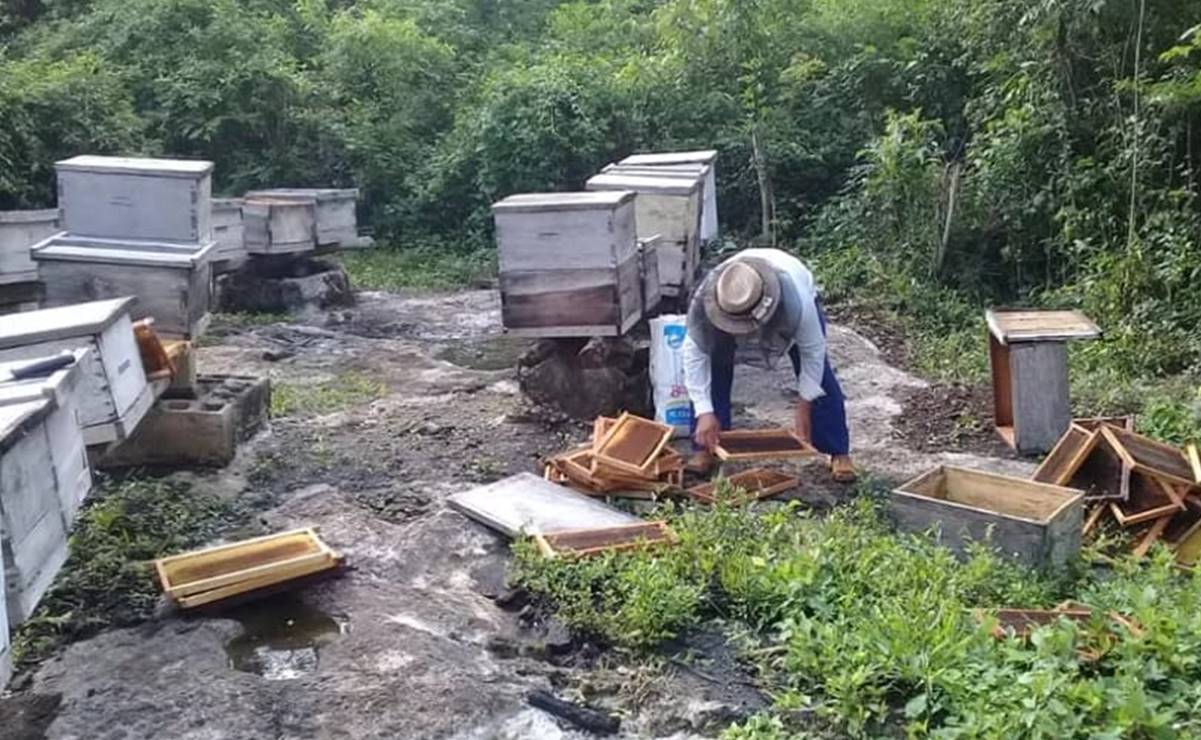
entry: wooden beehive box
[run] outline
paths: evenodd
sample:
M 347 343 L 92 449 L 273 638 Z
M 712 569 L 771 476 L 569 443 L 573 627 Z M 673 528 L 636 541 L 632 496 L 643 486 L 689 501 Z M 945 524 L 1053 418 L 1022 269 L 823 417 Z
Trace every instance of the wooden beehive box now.
M 0 285 L 33 281 L 38 279 L 37 264 L 32 260 L 31 247 L 59 231 L 59 210 L 53 209 L 0 212 Z
M 52 237 L 34 248 L 33 254 L 39 265 L 45 292 L 43 304 L 47 308 L 72 305 L 102 298 L 137 297 L 131 309 L 133 319 L 154 317 L 156 331 L 163 335 L 187 339 L 202 336 L 210 318 L 211 284 L 211 257 L 215 249 L 215 243 L 161 242 L 85 238 L 65 234 Z
M 242 209 L 243 200 L 239 198 L 214 198 L 211 202 L 212 206 L 211 210 L 212 238 L 216 245 L 213 261 L 214 273 L 219 274 L 236 269 L 246 262 L 247 256 L 245 245 Z
M 699 262 L 703 179 L 673 177 L 612 174 L 601 174 L 588 179 L 586 186 L 589 191 L 632 191 L 636 193 L 636 213 L 637 233 L 640 238 L 660 237 L 659 250 L 659 269 L 662 294 L 671 297 L 686 295 L 692 287 Z
M 88 349 L 89 353 L 81 362 L 80 415 L 85 445 L 103 444 L 124 439 L 138 424 L 153 402 L 153 394 L 144 372 L 130 317 L 131 298 L 121 298 L 16 314 L 0 321 L 0 361 L 33 360 L 66 350 Z
M 357 245 L 358 239 L 356 210 L 359 191 L 355 189 L 313 188 L 278 188 L 248 192 L 245 197 L 253 199 L 262 198 L 310 203 L 314 203 L 315 217 L 316 241 L 319 246 L 353 247 Z
M 563 337 L 622 336 L 642 318 L 642 297 L 633 192 L 605 192 L 601 193 L 555 193 L 514 195 L 493 205 L 498 249 L 503 324 L 507 332 L 520 336 Z
M 51 441 L 50 454 L 63 518 L 68 528 L 73 524 L 76 514 L 91 489 L 92 479 L 84 442 L 80 411 L 85 388 L 83 375 L 90 351 L 85 348 L 71 351 L 73 364 L 57 370 L 44 377 L 0 382 L 0 407 L 39 401 L 49 401 L 51 405 L 44 422 L 46 433 Z M 30 361 L 8 362 L 0 361 L 0 377 L 5 377 L 13 370 L 28 365 Z
M 703 243 L 713 242 L 719 235 L 716 176 L 717 150 L 702 150 L 695 151 L 635 154 L 622 160 L 618 163 L 623 166 L 674 169 L 684 165 L 702 165 L 706 167 L 703 199 L 704 204 L 700 238 Z
M 288 199 L 269 197 L 245 197 L 242 208 L 243 216 L 245 249 L 249 255 L 288 255 L 314 251 L 317 245 L 316 218 L 316 201 L 305 199 Z
M 159 241 L 208 242 L 211 238 L 211 188 L 212 162 L 195 160 L 132 158 L 83 155 L 56 163 L 58 182 L 58 205 L 63 214 L 62 229 L 75 236 Z
M 889 510 L 901 530 L 912 532 L 934 531 L 943 545 L 962 553 L 969 541 L 986 542 L 1002 553 L 1032 566 L 1057 569 L 1075 557 L 1080 548 L 1083 519 L 1083 495 L 1076 490 L 995 474 L 942 465 L 897 488 L 889 497 Z
M 658 268 L 659 267 L 658 246 L 661 240 L 657 237 L 639 241 L 640 282 L 642 290 L 642 312 L 644 316 L 652 316 L 657 309 L 662 299 L 661 285 Z
M 341 556 L 328 547 L 311 528 L 306 528 L 209 548 L 156 560 L 155 565 L 164 594 L 182 609 L 191 608 L 228 599 L 340 568 Z
M 1097 326 L 1079 311 L 990 310 L 986 314 L 994 396 L 995 424 L 999 434 L 1009 445 L 1023 454 L 1036 454 L 1050 451 L 1067 429 L 1071 421 L 1066 341 L 1073 339 L 1093 339 L 1102 335 Z

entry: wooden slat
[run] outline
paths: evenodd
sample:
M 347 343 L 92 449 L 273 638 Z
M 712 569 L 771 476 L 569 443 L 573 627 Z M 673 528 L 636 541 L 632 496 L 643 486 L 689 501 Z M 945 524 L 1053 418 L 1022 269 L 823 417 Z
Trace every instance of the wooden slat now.
M 1078 426 L 1072 426 L 1061 438 L 1033 475 L 1031 480 L 1056 485 L 1066 485 L 1086 458 L 1096 446 L 1100 437 L 1100 431 L 1090 432 Z
M 335 570 L 342 565 L 338 559 L 331 558 L 324 562 L 310 562 L 277 568 L 269 573 L 263 575 L 191 595 L 174 598 L 174 602 L 180 609 L 188 609 L 220 601 L 323 572 Z
M 1162 536 L 1172 518 L 1172 515 L 1166 515 L 1154 521 L 1144 534 L 1136 541 L 1132 551 L 1133 558 L 1143 558 L 1149 550 Z
M 1129 527 L 1175 513 L 1183 509 L 1182 497 L 1167 482 L 1137 472 L 1132 476 L 1130 498 L 1125 501 L 1114 501 L 1109 504 L 1114 517 L 1122 527 Z
M 1201 452 L 1199 452 L 1198 445 L 1194 442 L 1190 442 L 1186 448 L 1186 454 L 1193 474 L 1194 480 L 1197 484 L 1201 484 Z
M 300 529 L 159 559 L 155 563 L 164 591 L 173 597 L 187 596 L 266 575 L 274 569 L 291 567 L 314 563 L 336 556 L 317 536 L 313 529 Z
M 778 428 L 761 430 L 739 430 L 722 432 L 715 453 L 720 460 L 730 462 L 813 457 L 817 454 L 816 449 L 797 438 L 790 430 Z
M 1010 431 L 1010 435 L 1006 442 L 1013 447 L 1012 429 L 1013 423 L 1012 392 L 1012 381 L 1010 372 L 1009 349 L 989 333 L 988 341 L 994 401 L 994 423 L 998 430 L 1008 427 Z
M 1095 504 L 1087 515 L 1082 528 L 1082 535 L 1087 536 L 1098 526 L 1102 518 L 1109 510 L 1108 504 Z

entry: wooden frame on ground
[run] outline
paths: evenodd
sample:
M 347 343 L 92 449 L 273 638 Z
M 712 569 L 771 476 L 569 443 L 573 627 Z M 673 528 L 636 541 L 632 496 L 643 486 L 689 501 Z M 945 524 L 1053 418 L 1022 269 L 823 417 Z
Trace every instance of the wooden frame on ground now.
M 722 432 L 715 452 L 718 459 L 724 462 L 746 462 L 814 457 L 818 454 L 812 446 L 801 440 L 792 432 L 783 428 L 774 429 L 738 430 Z
M 677 544 L 679 538 L 665 521 L 654 521 L 614 527 L 566 531 L 544 534 L 535 534 L 534 539 L 540 551 L 547 557 L 577 556 L 582 557 L 608 552 Z

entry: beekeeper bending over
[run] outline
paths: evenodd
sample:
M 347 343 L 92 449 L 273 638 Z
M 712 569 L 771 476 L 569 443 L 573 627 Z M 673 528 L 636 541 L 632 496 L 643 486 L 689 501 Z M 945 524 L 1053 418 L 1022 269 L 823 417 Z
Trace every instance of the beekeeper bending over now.
M 687 335 L 684 345 L 685 383 L 694 408 L 693 435 L 697 451 L 688 467 L 706 473 L 715 463 L 713 452 L 719 441 L 720 431 L 732 428 L 732 392 L 737 342 L 757 339 L 769 369 L 780 355 L 788 354 L 797 379 L 798 400 L 795 411 L 796 435 L 830 457 L 830 468 L 835 481 L 854 481 L 843 392 L 827 357 L 826 323 L 811 272 L 795 257 L 776 249 L 747 249 L 723 262 L 706 277 L 691 301 L 687 319 Z

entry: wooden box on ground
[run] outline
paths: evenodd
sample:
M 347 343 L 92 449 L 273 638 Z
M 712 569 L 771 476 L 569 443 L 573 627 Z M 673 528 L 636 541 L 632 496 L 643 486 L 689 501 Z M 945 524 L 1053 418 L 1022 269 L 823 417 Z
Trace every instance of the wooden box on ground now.
M 242 207 L 245 249 L 248 255 L 281 255 L 296 254 L 314 251 L 317 246 L 317 208 L 315 200 L 248 196 L 243 201 Z
M 621 336 L 628 332 L 642 317 L 642 295 L 633 192 L 603 192 L 599 193 L 557 193 L 514 195 L 492 206 L 496 225 L 503 325 L 507 331 L 518 336 L 557 337 Z
M 719 234 L 716 178 L 717 150 L 701 150 L 695 151 L 635 154 L 620 161 L 620 165 L 639 167 L 666 168 L 673 168 L 683 165 L 698 164 L 707 166 L 704 187 L 704 211 L 700 235 L 702 242 L 709 243 L 715 240 Z
M 31 249 L 34 245 L 59 232 L 59 211 L 54 209 L 0 212 L 0 285 L 33 281 L 38 279 L 37 265 L 31 257 Z
M 211 239 L 211 176 L 214 163 L 194 160 L 131 158 L 83 155 L 56 163 L 58 182 L 58 205 L 63 214 L 63 229 L 74 236 L 158 241 L 207 242 Z
M 994 397 L 995 424 L 998 432 L 1007 443 L 1022 454 L 1038 454 L 1051 450 L 1071 422 L 1066 340 L 1072 339 L 1094 339 L 1102 334 L 1096 325 L 1079 311 L 989 310 L 986 315 Z
M 213 273 L 218 274 L 238 269 L 247 259 L 244 237 L 244 231 L 242 209 L 243 201 L 239 198 L 213 198 L 211 204 L 212 238 L 216 245 L 213 257 Z
M 133 319 L 153 317 L 158 334 L 192 339 L 203 334 L 209 320 L 212 281 L 210 260 L 215 248 L 215 243 L 160 242 L 81 238 L 71 235 L 58 235 L 34 247 L 34 258 L 38 261 L 45 290 L 44 305 L 48 307 L 67 306 L 98 299 L 134 296 L 138 300 L 131 308 Z
M 89 354 L 81 363 L 80 413 L 85 445 L 102 444 L 124 439 L 138 424 L 153 402 L 153 394 L 147 382 L 129 313 L 133 298 L 121 298 L 17 314 L 0 321 L 0 361 L 27 360 L 38 359 L 64 350 L 89 349 Z
M 313 188 L 296 189 L 280 188 L 248 192 L 246 198 L 262 198 L 313 203 L 315 208 L 316 243 L 320 246 L 354 247 L 358 245 L 356 207 L 359 191 L 355 189 Z
M 1000 475 L 943 465 L 909 482 L 892 492 L 889 498 L 889 510 L 901 530 L 912 532 L 935 531 L 941 543 L 957 552 L 964 552 L 969 541 L 983 542 L 1005 554 L 1035 567 L 1059 568 L 1075 557 L 1080 548 L 1083 517 L 1082 494 L 1076 490 Z
M 312 529 L 301 529 L 160 559 L 154 562 L 164 594 L 181 608 L 190 608 L 223 600 L 341 567 L 341 556 L 327 546 Z
M 589 191 L 635 191 L 637 233 L 640 238 L 660 237 L 659 250 L 659 269 L 662 294 L 670 297 L 685 296 L 692 287 L 699 264 L 700 248 L 700 229 L 703 206 L 702 195 L 703 180 L 673 177 L 600 174 L 589 179 L 586 186 Z

